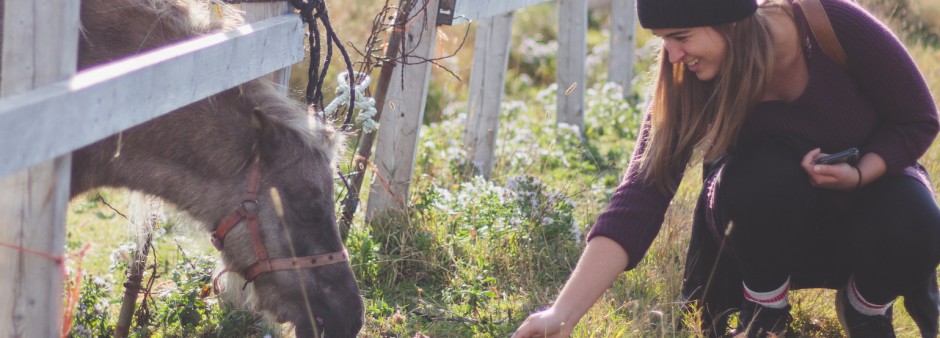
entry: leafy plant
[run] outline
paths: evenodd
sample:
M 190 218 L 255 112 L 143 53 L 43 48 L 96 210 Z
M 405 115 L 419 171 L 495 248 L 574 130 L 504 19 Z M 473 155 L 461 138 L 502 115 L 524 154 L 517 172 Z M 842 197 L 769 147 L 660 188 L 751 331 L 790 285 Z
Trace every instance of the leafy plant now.
M 115 285 L 103 278 L 97 277 L 88 278 L 87 273 L 83 278 L 83 282 L 81 286 L 79 301 L 77 307 L 74 311 L 74 316 L 72 326 L 68 337 L 109 337 L 113 334 L 114 325 L 109 307 L 113 301 L 110 296 L 110 292 Z

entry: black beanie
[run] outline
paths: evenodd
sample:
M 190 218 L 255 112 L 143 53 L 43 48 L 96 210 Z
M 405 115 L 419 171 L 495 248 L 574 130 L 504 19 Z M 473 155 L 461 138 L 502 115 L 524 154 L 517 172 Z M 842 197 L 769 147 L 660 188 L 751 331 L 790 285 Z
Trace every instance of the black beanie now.
M 757 6 L 756 0 L 637 0 L 637 11 L 640 23 L 645 29 L 664 28 L 687 28 L 714 25 L 738 21 L 755 13 Z

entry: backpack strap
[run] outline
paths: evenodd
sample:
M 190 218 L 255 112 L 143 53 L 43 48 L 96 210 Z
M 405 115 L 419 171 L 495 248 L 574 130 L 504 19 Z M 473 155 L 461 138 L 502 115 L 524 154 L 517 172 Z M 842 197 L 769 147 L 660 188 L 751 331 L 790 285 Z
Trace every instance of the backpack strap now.
M 799 0 L 797 1 L 801 10 L 804 14 L 810 27 L 811 32 L 816 39 L 822 49 L 823 53 L 833 59 L 843 70 L 847 70 L 848 66 L 847 57 L 842 47 L 837 38 L 827 14 L 819 0 Z

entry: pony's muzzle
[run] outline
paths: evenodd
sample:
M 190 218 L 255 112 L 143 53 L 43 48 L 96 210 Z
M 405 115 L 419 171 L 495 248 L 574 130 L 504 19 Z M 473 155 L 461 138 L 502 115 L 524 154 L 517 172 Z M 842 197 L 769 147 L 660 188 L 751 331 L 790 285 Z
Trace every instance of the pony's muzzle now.
M 322 333 L 326 333 L 326 337 L 356 337 L 363 324 L 364 306 L 351 269 L 347 264 L 333 264 L 335 265 L 321 267 L 315 274 L 322 283 L 315 298 L 321 300 L 320 305 L 313 310 L 317 318 L 322 319 Z M 317 323 L 310 323 L 310 328 Z

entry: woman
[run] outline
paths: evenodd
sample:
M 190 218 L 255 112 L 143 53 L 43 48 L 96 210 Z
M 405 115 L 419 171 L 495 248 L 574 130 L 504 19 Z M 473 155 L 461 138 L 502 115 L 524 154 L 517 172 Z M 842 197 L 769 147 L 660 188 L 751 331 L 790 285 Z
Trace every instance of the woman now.
M 925 153 L 940 129 L 936 107 L 924 80 L 903 46 L 882 24 L 856 5 L 845 0 L 821 0 L 849 62 L 846 71 L 822 52 L 797 5 L 778 0 L 758 5 L 755 0 L 637 0 L 640 24 L 663 39 L 659 74 L 651 104 L 630 165 L 607 210 L 598 218 L 576 269 L 551 307 L 528 317 L 513 337 L 565 337 L 621 272 L 637 266 L 659 230 L 665 212 L 684 171 L 694 156 L 715 169 L 707 173 L 696 219 L 721 229 L 732 228 L 727 239 L 743 283 L 739 334 L 751 338 L 783 333 L 790 318 L 787 294 L 792 282 L 820 280 L 822 270 L 834 277 L 818 284 L 840 289 L 836 301 L 840 319 L 850 336 L 894 337 L 889 308 L 896 297 L 933 274 L 940 259 L 940 214 L 923 171 L 915 162 Z M 858 162 L 817 164 L 818 157 L 853 147 L 862 151 Z

